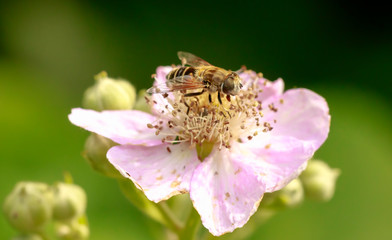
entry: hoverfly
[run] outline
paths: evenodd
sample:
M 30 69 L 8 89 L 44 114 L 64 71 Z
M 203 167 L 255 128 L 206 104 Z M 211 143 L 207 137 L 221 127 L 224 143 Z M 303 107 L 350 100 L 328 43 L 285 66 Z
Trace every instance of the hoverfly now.
M 178 56 L 182 63 L 182 66 L 175 68 L 170 72 L 166 76 L 167 81 L 164 83 L 153 87 L 147 90 L 147 93 L 151 94 L 160 93 L 162 94 L 177 91 L 183 91 L 185 97 L 191 97 L 200 95 L 206 92 L 209 92 L 209 102 L 212 103 L 211 94 L 212 93 L 218 92 L 218 99 L 221 105 L 222 104 L 221 93 L 226 94 L 228 99 L 230 99 L 230 95 L 233 96 L 237 95 L 242 87 L 241 80 L 237 72 L 235 72 L 214 66 L 199 57 L 187 52 L 178 51 Z M 198 92 L 194 92 L 186 93 L 187 90 L 201 90 Z

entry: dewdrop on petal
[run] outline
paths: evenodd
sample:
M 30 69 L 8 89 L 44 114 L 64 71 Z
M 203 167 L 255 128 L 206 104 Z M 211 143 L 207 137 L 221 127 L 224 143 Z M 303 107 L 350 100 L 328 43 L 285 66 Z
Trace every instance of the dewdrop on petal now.
M 113 79 L 108 77 L 106 72 L 102 72 L 95 76 L 96 83 L 85 91 L 82 104 L 83 108 L 92 109 L 97 111 L 110 110 L 123 110 L 132 109 L 135 103 L 136 97 L 136 92 L 134 86 L 126 80 L 118 79 Z
M 48 185 L 43 183 L 31 182 L 19 182 L 5 200 L 3 207 L 3 211 L 8 221 L 13 227 L 21 232 L 34 232 L 39 231 L 50 221 L 52 214 L 52 193 Z
M 335 187 L 337 179 L 340 174 L 340 169 L 333 169 L 328 166 L 325 162 L 318 160 L 313 160 L 308 163 L 306 170 L 299 176 L 302 182 L 305 190 L 306 197 L 313 200 L 320 201 L 329 201 L 333 196 L 335 191 Z
M 87 198 L 85 193 L 83 189 L 75 184 L 63 183 L 56 183 L 53 188 L 53 219 L 60 221 L 68 221 L 76 218 L 84 214 L 86 209 Z
M 123 178 L 122 176 L 114 166 L 110 164 L 106 156 L 107 151 L 112 147 L 118 145 L 109 139 L 104 137 L 97 134 L 92 133 L 87 139 L 85 145 L 83 154 L 84 158 L 88 161 L 92 168 L 102 174 L 108 177 L 115 178 Z

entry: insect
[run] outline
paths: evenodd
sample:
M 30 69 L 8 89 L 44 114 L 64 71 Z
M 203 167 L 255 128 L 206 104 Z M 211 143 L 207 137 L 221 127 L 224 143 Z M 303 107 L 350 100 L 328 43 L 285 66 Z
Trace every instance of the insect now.
M 227 94 L 227 100 L 232 96 L 237 95 L 242 87 L 241 79 L 236 71 L 235 72 L 218 67 L 212 65 L 206 61 L 190 53 L 179 51 L 178 56 L 182 63 L 182 66 L 175 68 L 167 74 L 165 83 L 153 87 L 147 90 L 147 93 L 151 94 L 160 93 L 162 94 L 177 91 L 183 91 L 185 97 L 191 97 L 200 95 L 206 92 L 209 92 L 209 102 L 212 103 L 211 94 L 212 93 L 218 92 L 218 99 L 221 105 L 222 104 L 221 93 Z M 193 91 L 186 94 L 186 90 L 201 90 L 197 92 Z

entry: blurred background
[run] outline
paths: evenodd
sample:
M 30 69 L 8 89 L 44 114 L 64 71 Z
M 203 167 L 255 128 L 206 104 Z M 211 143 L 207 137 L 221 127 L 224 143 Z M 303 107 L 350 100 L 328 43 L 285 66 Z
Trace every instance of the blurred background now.
M 281 212 L 259 228 L 250 239 L 392 239 L 392 149 L 392 83 L 392 24 L 389 10 L 375 1 L 353 5 L 348 1 L 259 1 L 215 2 L 187 1 L 176 3 L 165 1 L 140 3 L 135 1 L 16 0 L 0 2 L 0 202 L 4 199 L 18 181 L 29 180 L 51 183 L 62 180 L 63 171 L 68 171 L 74 176 L 74 181 L 85 189 L 88 195 L 88 214 L 92 239 L 153 239 L 149 229 L 153 227 L 146 218 L 123 197 L 115 181 L 104 177 L 93 171 L 80 155 L 88 133 L 70 124 L 67 118 L 71 108 L 80 106 L 84 90 L 94 82 L 93 76 L 104 69 L 112 77 L 122 77 L 131 81 L 138 89 L 147 88 L 152 84 L 151 75 L 159 65 L 179 63 L 175 52 L 180 50 L 192 52 L 215 65 L 234 70 L 242 65 L 259 72 L 272 81 L 280 76 L 285 80 L 286 88 L 301 87 L 312 89 L 327 99 L 332 117 L 330 136 L 315 156 L 342 171 L 334 198 L 329 203 L 318 203 L 307 201 L 298 208 Z M 16 233 L 1 216 L 0 221 L 0 239 L 9 239 Z

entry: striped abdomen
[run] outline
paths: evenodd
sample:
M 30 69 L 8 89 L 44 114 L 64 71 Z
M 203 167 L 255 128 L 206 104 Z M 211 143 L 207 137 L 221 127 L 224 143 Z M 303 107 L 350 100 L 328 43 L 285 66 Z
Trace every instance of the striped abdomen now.
M 173 78 L 179 77 L 193 75 L 195 74 L 196 70 L 194 67 L 187 67 L 183 66 L 172 70 L 172 71 L 167 74 L 166 79 L 170 80 L 171 79 L 175 79 Z

